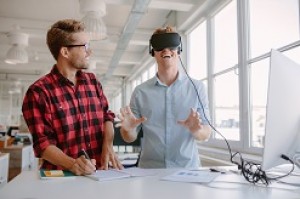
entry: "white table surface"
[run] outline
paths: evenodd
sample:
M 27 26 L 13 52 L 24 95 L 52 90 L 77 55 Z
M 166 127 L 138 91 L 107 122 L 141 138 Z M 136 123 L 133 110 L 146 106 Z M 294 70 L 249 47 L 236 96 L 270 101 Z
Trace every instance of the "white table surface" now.
M 95 181 L 86 177 L 79 176 L 75 179 L 61 180 L 40 180 L 37 171 L 24 171 L 0 190 L 0 199 L 202 199 L 206 198 L 213 199 L 221 199 L 225 198 L 232 199 L 283 199 L 300 198 L 300 193 L 299 189 L 295 190 L 291 190 L 257 186 L 245 183 L 229 183 L 215 182 L 207 185 L 195 183 L 173 182 L 160 180 L 160 178 L 172 173 L 177 170 L 160 169 L 158 176 L 135 177 L 120 179 L 112 181 L 101 182 Z

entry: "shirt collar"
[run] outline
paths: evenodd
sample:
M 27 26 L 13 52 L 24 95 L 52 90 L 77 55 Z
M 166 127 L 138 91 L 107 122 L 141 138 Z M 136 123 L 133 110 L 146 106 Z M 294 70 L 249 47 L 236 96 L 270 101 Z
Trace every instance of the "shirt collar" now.
M 54 79 L 58 81 L 59 83 L 63 85 L 64 84 L 72 84 L 73 86 L 73 83 L 61 74 L 58 69 L 56 64 L 55 64 L 52 69 L 51 72 L 52 76 L 53 74 Z M 78 83 L 85 83 L 86 81 L 86 77 L 82 71 L 80 69 L 76 74 L 76 75 L 78 79 Z
M 159 80 L 157 72 L 155 76 L 153 79 L 154 79 L 153 83 L 157 86 L 160 86 L 158 85 L 163 86 L 167 86 Z M 179 71 L 178 70 L 178 74 L 177 78 L 173 84 L 177 84 L 175 83 L 180 82 L 184 79 L 184 75 Z

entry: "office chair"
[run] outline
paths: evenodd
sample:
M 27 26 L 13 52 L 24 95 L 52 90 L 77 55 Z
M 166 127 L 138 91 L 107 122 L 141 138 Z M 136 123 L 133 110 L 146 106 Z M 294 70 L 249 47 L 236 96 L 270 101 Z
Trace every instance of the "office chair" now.
M 138 134 L 137 138 L 134 142 L 128 143 L 124 141 L 120 133 L 120 127 L 115 127 L 115 123 L 114 126 L 114 130 L 115 132 L 113 144 L 114 146 L 118 147 L 118 151 L 123 145 L 125 148 L 125 153 L 127 152 L 126 149 L 127 146 L 132 146 L 133 148 L 133 152 L 138 152 L 138 157 L 137 155 L 136 161 L 135 163 L 125 164 L 123 164 L 124 168 L 135 167 L 137 167 L 140 158 L 141 148 L 141 140 L 143 136 L 142 128 Z M 126 161 L 126 158 L 125 159 Z M 130 158 L 129 159 L 130 161 Z

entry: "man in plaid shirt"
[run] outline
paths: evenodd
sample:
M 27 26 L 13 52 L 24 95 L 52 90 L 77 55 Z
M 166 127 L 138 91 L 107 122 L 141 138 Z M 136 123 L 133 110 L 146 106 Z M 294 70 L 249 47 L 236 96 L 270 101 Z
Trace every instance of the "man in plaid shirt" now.
M 40 168 L 47 169 L 62 169 L 69 170 L 77 175 L 83 175 L 90 174 L 96 169 L 108 169 L 109 164 L 113 167 L 119 169 L 123 168 L 116 155 L 113 150 L 113 139 L 114 135 L 113 122 L 115 115 L 109 111 L 108 102 L 103 92 L 101 84 L 92 73 L 85 73 L 81 69 L 87 69 L 91 50 L 89 47 L 89 36 L 84 30 L 84 25 L 80 22 L 75 20 L 67 19 L 59 21 L 52 25 L 47 34 L 47 44 L 54 58 L 57 62 L 53 67 L 50 73 L 39 79 L 29 87 L 24 99 L 22 109 L 25 120 L 33 137 L 33 145 L 36 156 L 44 160 Z M 81 151 L 85 151 L 89 157 L 81 156 Z

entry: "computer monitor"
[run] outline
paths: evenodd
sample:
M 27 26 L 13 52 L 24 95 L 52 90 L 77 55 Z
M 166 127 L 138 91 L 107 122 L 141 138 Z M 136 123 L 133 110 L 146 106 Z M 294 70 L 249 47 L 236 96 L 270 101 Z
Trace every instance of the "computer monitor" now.
M 19 127 L 17 126 L 11 126 L 8 128 L 7 135 L 8 135 L 12 137 L 18 136 L 17 135 L 19 132 Z
M 280 157 L 282 154 L 287 156 L 292 159 L 296 154 L 300 154 L 300 77 L 300 65 L 294 62 L 276 50 L 272 50 L 270 60 L 269 83 L 268 89 L 267 106 L 266 119 L 265 134 L 264 149 L 263 153 L 262 170 L 266 171 L 271 168 L 279 165 L 289 163 Z M 300 155 L 298 157 L 300 162 Z

